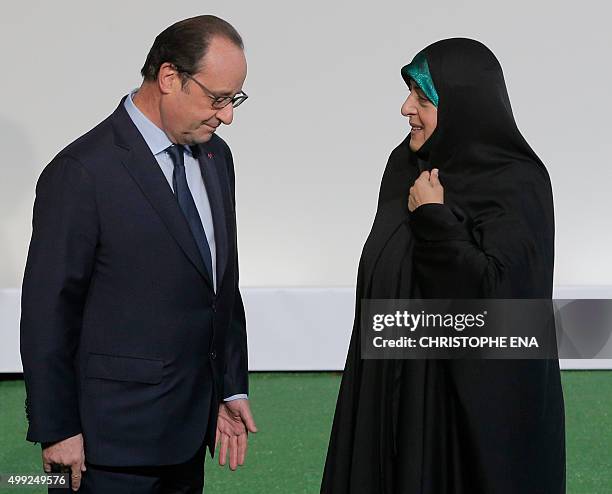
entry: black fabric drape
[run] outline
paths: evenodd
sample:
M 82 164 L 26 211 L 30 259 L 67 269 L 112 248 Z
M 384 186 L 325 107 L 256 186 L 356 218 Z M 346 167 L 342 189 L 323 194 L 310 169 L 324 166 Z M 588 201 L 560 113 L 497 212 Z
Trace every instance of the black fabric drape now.
M 554 219 L 551 187 L 546 168 L 521 135 L 513 116 L 501 68 L 495 56 L 481 43 L 459 37 L 435 43 L 424 50 L 439 98 L 437 129 L 417 154 L 410 151 L 408 137 L 391 153 L 382 181 L 376 217 L 361 256 L 357 284 L 355 321 L 332 430 L 321 490 L 325 494 L 473 493 L 556 494 L 565 492 L 564 411 L 558 360 L 361 360 L 359 308 L 362 299 L 425 298 L 551 298 L 554 252 Z M 408 213 L 408 191 L 422 169 L 438 168 L 444 191 L 444 204 L 428 204 Z

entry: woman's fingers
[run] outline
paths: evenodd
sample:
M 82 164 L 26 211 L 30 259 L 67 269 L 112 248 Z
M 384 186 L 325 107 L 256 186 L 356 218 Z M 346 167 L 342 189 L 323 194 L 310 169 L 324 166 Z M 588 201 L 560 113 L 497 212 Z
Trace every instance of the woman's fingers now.
M 440 186 L 441 186 L 439 179 L 439 170 L 434 168 L 431 173 L 429 182 L 433 187 Z
M 430 179 L 430 172 L 426 170 L 420 174 L 420 175 L 417 180 L 422 180 L 420 181 L 428 182 Z
M 411 213 L 420 206 L 424 204 L 435 203 L 444 203 L 444 197 L 443 193 L 444 189 L 439 180 L 439 170 L 435 167 L 431 172 L 423 171 L 409 190 L 408 208 Z
M 409 211 L 412 212 L 416 209 L 416 206 L 415 201 L 413 195 L 409 196 L 408 207 Z

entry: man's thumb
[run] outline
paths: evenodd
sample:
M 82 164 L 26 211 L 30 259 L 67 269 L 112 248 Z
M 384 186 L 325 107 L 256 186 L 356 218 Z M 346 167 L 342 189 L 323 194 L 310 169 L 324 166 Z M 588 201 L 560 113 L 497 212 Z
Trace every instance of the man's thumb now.
M 244 410 L 243 416 L 243 420 L 246 427 L 248 431 L 254 433 L 258 432 L 258 430 L 253 418 L 253 417 L 249 409 L 247 408 L 248 409 Z

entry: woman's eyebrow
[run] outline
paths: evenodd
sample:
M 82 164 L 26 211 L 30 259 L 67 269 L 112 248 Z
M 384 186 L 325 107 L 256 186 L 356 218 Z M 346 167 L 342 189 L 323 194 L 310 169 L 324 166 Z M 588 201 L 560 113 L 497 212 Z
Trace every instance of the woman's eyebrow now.
M 422 89 L 415 83 L 410 88 L 411 91 L 416 91 L 416 92 L 419 96 L 423 98 L 427 98 L 427 97 Z

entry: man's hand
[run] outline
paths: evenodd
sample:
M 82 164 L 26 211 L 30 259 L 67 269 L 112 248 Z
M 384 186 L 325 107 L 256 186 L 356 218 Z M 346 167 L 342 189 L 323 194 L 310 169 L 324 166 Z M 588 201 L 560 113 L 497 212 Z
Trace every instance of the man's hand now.
M 82 472 L 86 471 L 83 438 L 82 434 L 79 434 L 55 443 L 43 449 L 42 454 L 43 467 L 45 472 L 51 473 L 52 465 L 59 465 L 70 469 L 71 475 L 71 484 L 74 491 L 78 490 L 80 486 Z
M 257 429 L 250 410 L 249 400 L 245 399 L 237 399 L 231 401 L 225 402 L 219 405 L 219 411 L 217 423 L 215 447 L 220 443 L 219 456 L 219 466 L 225 466 L 228 451 L 229 449 L 229 466 L 231 470 L 236 470 L 238 466 L 242 466 L 245 460 L 247 449 L 248 432 L 256 433 Z
M 424 204 L 434 203 L 443 204 L 444 202 L 444 189 L 440 183 L 438 175 L 438 169 L 433 169 L 431 173 L 427 171 L 423 171 L 412 187 L 410 189 L 410 193 L 408 203 L 408 208 L 411 213 L 420 206 Z

